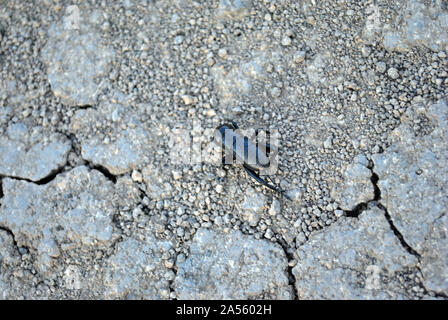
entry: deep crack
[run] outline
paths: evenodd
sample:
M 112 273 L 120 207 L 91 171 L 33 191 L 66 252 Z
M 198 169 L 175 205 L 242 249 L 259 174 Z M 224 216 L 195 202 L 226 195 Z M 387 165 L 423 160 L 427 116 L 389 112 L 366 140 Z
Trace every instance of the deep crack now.
M 108 169 L 104 166 L 97 164 L 95 164 L 88 160 L 82 157 L 81 146 L 76 135 L 75 135 L 71 133 L 68 134 L 60 133 L 65 135 L 71 142 L 72 147 L 71 150 L 86 166 L 92 170 L 96 170 L 100 172 L 109 180 L 115 184 L 117 180 L 118 176 L 119 177 L 123 175 L 115 175 L 111 173 L 109 169 Z M 85 108 L 92 108 L 92 106 L 86 104 Z
M 370 179 L 374 189 L 374 198 L 366 202 L 362 202 L 356 205 L 354 209 L 350 210 L 344 210 L 340 208 L 337 209 L 344 211 L 345 215 L 345 216 L 349 217 L 356 218 L 363 212 L 371 208 L 377 204 L 381 198 L 381 192 L 377 184 L 377 183 L 379 179 L 378 175 L 373 171 L 373 165 L 369 165 L 368 168 L 371 172 L 372 173 Z
M 277 242 L 281 247 L 283 250 L 288 261 L 287 273 L 288 275 L 288 283 L 292 288 L 293 296 L 293 300 L 298 300 L 298 294 L 297 289 L 295 285 L 296 280 L 294 275 L 292 271 L 293 267 L 289 265 L 291 261 L 294 261 L 294 255 L 289 252 L 288 251 L 288 246 L 285 240 L 280 236 L 281 237 L 276 237 L 277 241 Z
M 368 206 L 370 202 L 375 201 L 373 200 L 369 200 L 371 201 L 359 203 L 353 210 L 343 210 L 345 214 L 347 217 L 356 218 L 363 212 L 368 209 Z M 341 210 L 343 209 L 339 208 L 337 209 Z
M 393 232 L 400 242 L 403 247 L 411 254 L 419 258 L 420 258 L 420 254 L 415 250 L 405 241 L 403 236 L 393 223 L 392 219 L 385 206 L 378 202 L 377 206 L 384 211 L 385 216 Z
M 95 109 L 92 105 L 88 104 L 84 105 L 78 105 L 73 108 L 80 109 Z
M 371 180 L 374 187 L 374 201 L 377 201 L 376 206 L 382 210 L 383 210 L 385 216 L 390 226 L 390 227 L 394 234 L 400 242 L 402 246 L 406 249 L 407 252 L 419 258 L 420 258 L 420 254 L 415 250 L 405 241 L 403 236 L 393 223 L 392 219 L 387 209 L 381 202 L 381 191 L 378 185 L 379 177 L 373 170 L 373 165 L 370 169 L 372 173 Z
M 174 282 L 177 276 L 177 271 L 176 264 L 175 264 L 172 269 L 173 273 L 174 271 L 175 277 L 174 276 L 173 280 L 168 280 L 170 295 L 170 300 L 177 300 L 177 297 L 171 298 L 171 294 L 174 293 L 174 296 L 177 296 L 175 290 L 173 286 L 174 286 Z M 177 258 L 177 256 L 175 260 L 176 262 Z
M 372 201 L 379 201 L 381 198 L 381 191 L 378 186 L 379 177 L 378 176 L 373 170 L 373 168 L 371 168 L 372 175 L 370 179 L 373 185 L 374 189 L 374 200 Z
M 65 172 L 65 163 L 64 165 L 57 169 L 52 172 L 46 177 L 34 182 L 35 184 L 42 185 L 46 184 L 50 182 L 55 179 L 58 174 Z
M 6 233 L 10 235 L 13 241 L 14 246 L 19 254 L 20 255 L 22 255 L 21 251 L 18 249 L 22 248 L 26 248 L 28 252 L 30 250 L 27 247 L 23 246 L 24 247 L 19 247 L 16 240 L 15 235 L 12 231 L 12 230 L 4 226 L 1 226 L 0 224 L 0 230 L 2 230 L 6 232 Z
M 393 223 L 392 219 L 387 209 L 381 202 L 381 191 L 378 185 L 379 177 L 374 171 L 374 167 L 372 163 L 368 167 L 372 174 L 371 175 L 370 179 L 374 189 L 374 198 L 366 202 L 359 203 L 353 210 L 343 210 L 347 217 L 352 217 L 356 218 L 363 212 L 375 206 L 379 208 L 383 211 L 392 231 L 399 241 L 401 245 L 405 248 L 407 252 L 419 258 L 420 258 L 420 254 L 415 250 L 405 241 L 403 236 Z
M 426 288 L 425 284 L 423 280 L 424 278 L 423 273 L 420 266 L 416 266 L 417 269 L 420 273 L 421 278 L 420 280 L 420 284 L 421 288 L 423 288 L 425 296 L 426 295 L 432 295 L 437 298 L 448 299 L 448 295 L 441 292 L 437 292 Z
M 0 177 L 8 178 L 16 180 L 24 181 L 35 184 L 39 185 L 43 185 L 47 184 L 55 179 L 57 175 L 66 171 L 66 168 L 65 163 L 64 165 L 54 170 L 48 175 L 41 179 L 37 180 L 30 180 L 32 179 L 17 176 L 7 175 L 3 175 Z M 3 195 L 3 193 L 1 189 L 0 192 L 0 199 Z
M 393 233 L 397 237 L 401 244 L 407 251 L 409 253 L 419 258 L 420 258 L 420 254 L 415 250 L 405 241 L 403 236 L 393 223 L 392 219 L 387 209 L 381 202 L 381 191 L 378 185 L 379 177 L 373 170 L 373 165 L 370 169 L 372 173 L 371 180 L 374 187 L 374 192 L 375 196 L 374 200 L 377 201 L 376 206 L 383 211 Z
M 87 165 L 90 169 L 99 171 L 100 172 L 109 180 L 115 184 L 117 181 L 117 175 L 113 175 L 106 167 L 96 164 L 92 164 L 91 162 L 85 160 L 87 164 Z

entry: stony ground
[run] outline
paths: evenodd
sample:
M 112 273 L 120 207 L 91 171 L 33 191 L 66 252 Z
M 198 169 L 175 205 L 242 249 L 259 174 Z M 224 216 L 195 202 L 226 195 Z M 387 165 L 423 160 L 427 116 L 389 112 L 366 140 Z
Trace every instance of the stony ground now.
M 444 299 L 448 297 L 448 165 L 448 3 L 444 0 L 422 1 L 418 0 L 258 1 L 254 0 L 38 1 L 34 2 L 0 0 L 0 299 L 93 299 L 219 299 Z M 185 160 L 194 150 L 179 142 L 192 142 L 203 149 L 211 142 L 202 134 L 229 119 L 234 119 L 242 128 L 261 127 L 280 131 L 279 170 L 270 178 L 288 192 L 291 202 L 256 183 L 237 165 L 224 170 L 217 163 L 174 161 L 175 149 Z

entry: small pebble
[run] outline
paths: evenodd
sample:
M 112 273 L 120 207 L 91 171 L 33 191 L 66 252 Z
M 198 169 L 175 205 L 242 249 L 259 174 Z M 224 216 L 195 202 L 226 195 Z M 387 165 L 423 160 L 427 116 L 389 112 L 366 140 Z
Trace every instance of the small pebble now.
M 399 73 L 398 73 L 397 69 L 396 69 L 392 67 L 392 69 L 391 67 L 388 71 L 388 76 L 393 79 L 397 79 L 399 77 Z

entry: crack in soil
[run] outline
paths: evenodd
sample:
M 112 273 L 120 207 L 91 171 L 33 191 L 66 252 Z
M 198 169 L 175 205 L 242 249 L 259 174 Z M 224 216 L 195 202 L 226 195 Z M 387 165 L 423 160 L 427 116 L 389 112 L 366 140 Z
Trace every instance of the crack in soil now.
M 46 176 L 38 180 L 34 180 L 27 178 L 17 176 L 9 175 L 0 175 L 0 178 L 5 177 L 3 178 L 8 178 L 17 180 L 24 181 L 38 185 L 44 185 L 49 183 L 54 180 L 57 176 L 58 175 L 67 171 L 69 170 L 67 169 L 66 169 L 68 162 L 68 155 L 65 160 L 64 164 L 53 170 Z M 63 135 L 66 136 L 71 142 L 71 148 L 69 152 L 73 150 L 74 148 L 73 140 L 68 137 L 67 135 Z M 3 196 L 3 191 L 0 183 L 0 198 L 4 197 Z
M 23 181 L 31 183 L 38 185 L 45 185 L 53 181 L 59 174 L 67 172 L 77 167 L 66 168 L 66 163 L 65 165 L 57 169 L 47 176 L 39 180 L 34 181 L 30 179 L 21 177 L 5 175 L 0 176 L 0 177 Z M 113 175 L 107 168 L 100 165 L 94 165 L 88 161 L 84 160 L 87 167 L 92 170 L 96 170 L 102 173 L 106 178 L 106 179 L 111 181 L 115 184 L 117 180 L 117 177 L 120 177 L 122 175 Z M 3 191 L 0 185 L 0 198 L 4 197 L 3 196 Z
M 88 167 L 92 170 L 96 170 L 102 173 L 106 178 L 115 184 L 116 184 L 117 181 L 117 177 L 119 177 L 119 175 L 114 175 L 105 167 L 97 164 L 93 164 L 90 162 L 86 160 L 83 161 L 86 161 L 87 167 Z
M 368 167 L 372 174 L 371 175 L 370 179 L 374 189 L 374 198 L 366 202 L 359 203 L 353 210 L 343 210 L 346 216 L 356 218 L 363 212 L 374 206 L 376 206 L 381 209 L 384 213 L 385 217 L 388 222 L 390 227 L 394 234 L 397 238 L 402 246 L 409 253 L 415 256 L 420 260 L 420 254 L 407 243 L 401 233 L 393 223 L 393 221 L 387 209 L 381 202 L 381 191 L 378 185 L 379 177 L 374 171 L 374 167 L 372 163 Z
M 177 269 L 176 262 L 171 270 L 174 272 L 175 276 L 172 280 L 168 280 L 168 285 L 170 293 L 170 295 L 169 299 L 172 300 L 177 300 L 177 297 L 171 298 L 171 294 L 174 293 L 175 296 L 177 296 L 175 290 L 173 286 L 174 284 L 174 282 L 177 276 Z
M 20 177 L 17 176 L 3 175 L 0 177 L 7 178 L 8 178 L 16 180 L 24 181 L 38 185 L 43 185 L 47 184 L 55 179 L 58 174 L 68 171 L 66 169 L 66 162 L 65 164 L 58 168 L 52 171 L 50 174 L 43 178 L 38 180 L 32 180 L 28 178 Z M 3 195 L 3 191 L 2 190 L 0 193 L 0 199 Z
M 398 239 L 401 245 L 405 248 L 407 252 L 415 256 L 419 259 L 420 259 L 421 255 L 415 250 L 405 241 L 403 236 L 393 223 L 392 219 L 385 206 L 380 203 L 376 204 L 380 209 L 384 211 L 385 216 L 394 234 Z
M 378 175 L 373 171 L 373 164 L 372 166 L 368 166 L 368 168 L 371 172 L 372 174 L 370 178 L 372 184 L 374 189 L 374 198 L 366 202 L 362 202 L 356 205 L 354 209 L 352 210 L 343 210 L 340 208 L 337 209 L 344 211 L 345 215 L 348 217 L 356 218 L 363 212 L 378 204 L 378 203 L 381 199 L 381 192 L 377 184 L 379 179 Z
M 109 180 L 115 184 L 116 184 L 117 178 L 124 175 L 115 175 L 111 173 L 109 169 L 108 169 L 104 166 L 97 164 L 95 164 L 88 160 L 83 158 L 82 155 L 81 150 L 81 146 L 76 135 L 71 133 L 67 134 L 62 132 L 58 132 L 61 134 L 71 141 L 71 149 L 70 151 L 74 153 L 90 170 L 96 170 L 100 172 Z M 92 106 L 88 105 L 86 105 L 84 109 L 88 108 L 92 108 Z
M 292 271 L 293 267 L 289 265 L 290 262 L 295 260 L 294 259 L 293 254 L 289 253 L 288 250 L 288 246 L 286 242 L 281 235 L 280 237 L 276 237 L 277 241 L 277 242 L 281 247 L 283 250 L 288 261 L 288 266 L 287 270 L 288 278 L 288 283 L 292 288 L 293 296 L 293 300 L 298 300 L 298 293 L 297 289 L 295 285 L 296 280 L 294 275 Z M 295 238 L 294 241 L 295 243 Z
M 426 288 L 426 287 L 423 280 L 424 279 L 422 270 L 421 270 L 420 266 L 416 266 L 416 269 L 419 271 L 421 279 L 420 280 L 420 285 L 422 289 L 423 287 L 424 293 L 424 294 L 429 295 L 433 294 L 432 295 L 437 298 L 448 299 L 448 295 L 443 293 L 434 291 Z
M 96 110 L 92 105 L 88 104 L 84 105 L 78 105 L 73 108 L 80 109 L 92 109 Z
M 414 249 L 405 241 L 403 236 L 396 226 L 395 226 L 391 217 L 387 209 L 381 202 L 381 191 L 378 185 L 379 177 L 373 170 L 373 165 L 371 169 L 372 175 L 371 180 L 374 187 L 375 197 L 374 201 L 377 201 L 376 206 L 382 210 L 390 226 L 390 227 L 394 234 L 398 239 L 401 245 L 405 248 L 407 252 L 415 256 L 420 260 L 420 254 Z
M 29 250 L 29 248 L 25 246 L 23 246 L 19 247 L 16 240 L 15 235 L 12 231 L 12 230 L 4 226 L 0 225 L 0 230 L 6 231 L 5 232 L 9 235 L 10 235 L 13 241 L 13 244 L 20 256 L 22 255 L 21 251 L 19 249 L 21 248 L 25 248 L 28 252 Z
M 374 188 L 374 192 L 375 196 L 374 201 L 377 201 L 376 206 L 382 210 L 383 210 L 385 216 L 389 224 L 392 231 L 399 241 L 401 245 L 405 248 L 407 252 L 415 256 L 420 260 L 420 254 L 407 243 L 401 233 L 398 229 L 394 224 L 392 219 L 387 209 L 381 202 L 381 191 L 378 185 L 379 177 L 374 171 L 373 164 L 370 169 L 372 173 L 371 180 Z

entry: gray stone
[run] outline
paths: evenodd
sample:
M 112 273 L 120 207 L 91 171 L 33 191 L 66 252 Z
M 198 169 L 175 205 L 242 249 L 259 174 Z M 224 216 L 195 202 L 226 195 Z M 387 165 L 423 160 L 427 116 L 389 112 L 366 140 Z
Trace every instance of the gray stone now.
M 384 35 L 383 40 L 383 44 L 386 50 L 391 51 L 404 52 L 409 49 L 409 47 L 406 42 L 403 39 L 398 32 L 389 32 Z
M 359 204 L 367 202 L 374 199 L 374 187 L 371 181 L 372 172 L 365 165 L 365 162 L 359 159 L 355 159 L 356 162 L 349 165 L 346 169 L 344 175 L 344 183 L 335 185 L 331 192 L 332 197 L 340 202 L 340 207 L 344 210 L 352 210 Z M 359 161 L 364 162 L 364 163 L 359 163 Z
M 246 15 L 247 15 L 252 4 L 251 0 L 221 0 L 218 6 L 217 11 L 217 17 L 237 18 L 241 18 Z
M 388 76 L 393 79 L 397 79 L 399 77 L 399 73 L 398 73 L 397 69 L 392 67 L 392 69 L 391 67 L 388 71 Z
M 27 179 L 34 181 L 41 180 L 56 171 L 66 163 L 68 154 L 71 148 L 71 142 L 65 137 L 59 134 L 50 132 L 42 127 L 30 127 L 22 123 L 10 124 L 6 131 L 6 135 L 0 136 L 0 175 L 8 176 Z
M 183 95 L 182 98 L 183 102 L 187 105 L 189 105 L 193 103 L 194 102 L 194 98 L 192 96 L 188 95 Z
M 302 201 L 303 195 L 302 191 L 298 188 L 294 188 L 290 190 L 289 189 L 286 193 L 286 196 L 292 201 L 296 203 L 300 203 Z
M 281 93 L 281 89 L 277 87 L 275 87 L 271 89 L 271 93 L 272 97 L 276 98 L 280 97 Z
M 418 0 L 408 0 L 405 7 L 402 11 L 402 14 L 397 17 L 397 29 L 385 31 L 383 42 L 385 48 L 390 51 L 404 51 L 413 46 L 423 45 L 436 52 L 444 49 L 448 43 L 448 12 L 442 9 L 444 5 L 439 1 L 426 4 Z
M 184 39 L 184 36 L 180 35 L 179 35 L 177 36 L 176 36 L 174 40 L 174 44 L 178 45 L 182 43 Z
M 277 199 L 273 199 L 272 203 L 269 209 L 269 214 L 273 216 L 280 214 L 281 210 L 281 203 Z
M 17 249 L 14 245 L 14 239 L 9 233 L 4 230 L 0 229 L 0 267 L 8 265 L 15 266 L 21 262 L 21 258 Z
M 172 246 L 170 242 L 157 240 L 153 236 L 149 236 L 145 241 L 129 238 L 118 244 L 115 254 L 109 258 L 106 269 L 104 270 L 106 287 L 105 298 L 140 299 L 168 299 L 170 293 L 168 280 L 164 278 L 164 274 L 169 270 L 164 265 L 162 256 L 168 252 Z
M 161 169 L 151 165 L 144 167 L 142 171 L 144 181 L 146 185 L 146 192 L 148 196 L 155 200 L 159 200 L 164 199 L 169 197 L 173 189 L 172 185 L 168 180 L 170 176 L 169 173 L 164 174 Z
M 131 171 L 143 162 L 145 161 L 146 157 L 144 145 L 149 139 L 148 133 L 140 127 L 135 128 L 130 128 L 123 130 L 117 140 L 111 143 L 106 144 L 97 137 L 82 142 L 81 145 L 82 157 L 96 164 L 106 167 L 112 174 L 117 175 Z
M 306 52 L 304 51 L 300 51 L 298 52 L 294 55 L 294 59 L 295 63 L 300 63 L 304 61 L 306 56 Z
M 288 263 L 283 251 L 278 245 L 266 240 L 255 240 L 249 236 L 243 235 L 240 231 L 233 230 L 226 234 L 212 230 L 202 228 L 197 231 L 191 244 L 189 257 L 184 261 L 178 263 L 178 271 L 173 285 L 179 299 L 292 299 L 291 289 L 288 283 L 287 271 Z
M 94 11 L 91 15 L 91 10 L 79 10 L 79 20 L 76 26 L 70 27 L 63 21 L 53 24 L 48 31 L 48 39 L 47 44 L 43 50 L 42 58 L 47 66 L 48 79 L 54 94 L 62 99 L 63 102 L 68 105 L 90 105 L 95 103 L 97 96 L 103 85 L 108 73 L 110 63 L 114 57 L 114 53 L 113 49 L 104 44 L 103 36 L 98 30 L 99 26 L 102 22 L 91 18 L 103 16 Z
M 270 68 L 270 65 L 280 66 L 282 64 L 281 59 L 282 55 L 279 51 L 263 49 L 265 50 L 261 50 L 251 51 L 250 59 L 244 60 L 227 70 L 221 65 L 217 65 L 212 68 L 211 72 L 214 78 L 214 85 L 220 97 L 220 101 L 231 110 L 235 108 L 235 104 L 243 97 L 250 97 L 252 92 L 254 92 L 254 84 L 260 81 L 265 81 L 269 78 L 267 70 Z M 278 88 L 270 91 L 275 95 L 279 96 L 282 89 Z M 246 44 L 240 44 L 243 46 Z
M 125 175 L 117 178 L 115 185 L 115 192 L 120 195 L 121 199 L 120 198 L 120 203 L 122 207 L 132 208 L 137 203 L 141 201 L 141 192 L 138 187 L 128 175 Z
M 260 219 L 260 215 L 262 212 L 266 203 L 266 197 L 261 193 L 250 187 L 246 192 L 246 194 L 243 202 L 241 205 L 242 216 L 244 220 L 249 222 L 249 225 L 253 226 L 257 225 Z
M 376 65 L 376 71 L 380 73 L 384 73 L 386 70 L 386 64 L 383 62 L 378 62 Z
M 431 283 L 431 287 L 442 289 L 446 292 L 446 273 L 440 273 L 436 272 L 443 264 L 447 270 L 446 252 L 438 252 L 435 248 L 446 246 L 446 238 L 441 237 L 444 223 L 440 217 L 445 214 L 448 203 L 446 186 L 448 182 L 448 169 L 446 165 L 448 161 L 448 119 L 448 105 L 445 100 L 431 105 L 418 104 L 413 106 L 402 119 L 402 124 L 391 133 L 391 145 L 384 153 L 371 156 L 375 165 L 373 170 L 379 177 L 378 185 L 381 191 L 381 203 L 387 208 L 393 222 L 406 241 L 411 247 L 422 255 L 423 269 L 427 270 L 425 274 L 425 283 Z M 434 235 L 432 230 L 437 230 L 438 236 Z
M 284 36 L 281 41 L 281 43 L 283 46 L 287 46 L 291 45 L 292 41 L 290 37 L 286 36 Z
M 71 249 L 92 250 L 96 248 L 107 248 L 113 242 L 117 235 L 112 222 L 112 216 L 118 210 L 112 182 L 108 181 L 101 173 L 95 170 L 90 171 L 85 167 L 78 167 L 68 172 L 59 175 L 50 183 L 43 185 L 39 185 L 7 178 L 3 180 L 4 196 L 1 200 L 0 215 L 0 225 L 7 227 L 14 233 L 17 245 L 28 247 L 37 254 L 37 266 L 40 271 L 45 272 L 51 269 L 62 251 Z
M 101 106 L 100 110 L 89 109 L 85 110 L 78 110 L 71 120 L 70 127 L 70 132 L 76 134 L 81 144 L 81 157 L 97 165 L 103 166 L 108 169 L 113 175 L 118 175 L 130 172 L 135 169 L 140 165 L 148 161 L 153 140 L 151 132 L 143 127 L 140 121 L 129 115 L 129 109 L 119 104 L 106 104 Z M 100 130 L 103 128 L 109 132 L 108 134 L 92 131 L 92 124 L 98 124 Z M 105 128 L 101 125 L 106 118 L 111 124 Z M 126 123 L 128 125 L 123 129 L 122 123 Z
M 439 218 L 432 224 L 432 228 L 425 242 L 425 247 L 422 256 L 422 271 L 424 279 L 425 288 L 444 295 L 448 294 L 448 248 L 447 244 L 448 232 L 448 217 L 446 214 Z
M 417 262 L 416 257 L 408 253 L 401 245 L 398 239 L 391 230 L 382 210 L 375 207 L 373 209 L 363 212 L 358 219 L 348 218 L 342 218 L 327 228 L 312 235 L 308 241 L 300 246 L 297 251 L 297 264 L 293 269 L 299 299 L 400 299 L 413 298 L 412 293 L 402 289 L 390 280 L 400 273 L 416 266 Z M 383 281 L 387 277 L 390 281 Z

